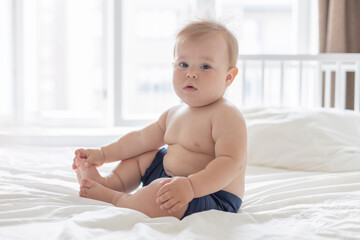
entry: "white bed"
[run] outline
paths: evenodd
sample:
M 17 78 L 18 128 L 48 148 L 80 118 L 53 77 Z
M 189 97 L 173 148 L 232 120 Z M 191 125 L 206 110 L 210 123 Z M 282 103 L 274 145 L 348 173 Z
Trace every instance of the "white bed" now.
M 0 239 L 360 239 L 360 113 L 356 111 L 333 109 L 313 108 L 260 107 L 242 109 L 248 126 L 249 157 L 246 175 L 246 189 L 242 207 L 237 214 L 214 211 L 209 211 L 191 215 L 181 220 L 169 217 L 152 219 L 137 211 L 115 207 L 106 203 L 78 197 L 78 184 L 71 165 L 75 147 L 45 146 L 4 142 L 4 137 L 0 143 Z M 113 163 L 99 168 L 104 175 L 113 168 Z
M 213 211 L 194 214 L 180 221 L 174 218 L 160 218 L 152 219 L 139 212 L 127 209 L 117 208 L 105 203 L 78 197 L 78 186 L 75 175 L 71 168 L 74 148 L 64 147 L 49 147 L 10 145 L 0 146 L 0 239 L 42 239 L 175 239 L 360 239 L 360 114 L 350 111 L 326 110 L 309 111 L 278 108 L 260 108 L 244 110 L 249 130 L 249 164 L 246 176 L 246 192 L 243 205 L 239 213 L 235 214 Z M 109 172 L 114 166 L 108 165 L 100 168 L 103 173 Z

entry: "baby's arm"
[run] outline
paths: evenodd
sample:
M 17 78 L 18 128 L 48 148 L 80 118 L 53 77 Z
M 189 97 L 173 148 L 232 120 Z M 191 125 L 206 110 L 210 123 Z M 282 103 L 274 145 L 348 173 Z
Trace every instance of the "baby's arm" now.
M 87 167 L 93 164 L 97 164 L 101 159 L 103 163 L 127 159 L 141 154 L 153 150 L 155 150 L 164 145 L 164 136 L 166 125 L 167 112 L 164 112 L 157 121 L 142 129 L 138 131 L 131 132 L 125 135 L 115 142 L 96 150 L 94 148 L 93 152 L 100 156 L 100 152 L 102 159 L 99 158 L 85 157 L 87 162 L 85 164 Z M 77 152 L 82 151 L 82 156 L 79 155 L 79 157 L 85 156 L 85 152 L 90 153 L 91 149 L 78 149 Z M 81 153 L 75 154 L 77 155 Z
M 247 148 L 247 143 L 246 126 L 244 120 L 239 111 L 228 111 L 219 114 L 218 113 L 213 122 L 212 136 L 215 143 L 215 159 L 210 162 L 204 169 L 192 175 L 188 176 L 194 191 L 194 197 L 200 197 L 220 190 L 226 187 L 240 173 L 240 169 L 246 166 Z
M 165 144 L 164 140 L 164 136 L 166 127 L 166 122 L 167 112 L 164 112 L 157 121 L 141 130 L 132 132 L 122 137 L 117 141 L 109 145 L 105 146 L 101 148 L 104 154 L 105 158 L 105 162 L 111 162 L 123 159 L 127 159 L 149 151 L 158 149 L 160 147 Z

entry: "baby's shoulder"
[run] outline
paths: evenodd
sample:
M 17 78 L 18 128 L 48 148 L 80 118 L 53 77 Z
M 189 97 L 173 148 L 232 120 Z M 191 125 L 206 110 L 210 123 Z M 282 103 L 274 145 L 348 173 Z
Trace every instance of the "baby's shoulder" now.
M 243 116 L 241 112 L 236 105 L 228 101 L 223 101 L 215 110 L 213 116 L 213 123 L 216 123 L 216 125 L 226 125 L 230 127 L 234 125 L 244 125 L 245 121 Z
M 212 124 L 212 129 L 214 138 L 216 138 L 216 136 L 232 135 L 243 136 L 246 131 L 246 124 L 244 118 L 241 113 L 239 109 L 233 104 L 229 102 L 224 102 L 220 108 L 215 112 L 217 113 L 213 115 Z
M 216 111 L 215 110 L 216 115 L 226 117 L 224 118 L 230 117 L 239 118 L 243 118 L 243 117 L 240 111 L 236 105 L 227 100 L 224 100 L 218 105 Z

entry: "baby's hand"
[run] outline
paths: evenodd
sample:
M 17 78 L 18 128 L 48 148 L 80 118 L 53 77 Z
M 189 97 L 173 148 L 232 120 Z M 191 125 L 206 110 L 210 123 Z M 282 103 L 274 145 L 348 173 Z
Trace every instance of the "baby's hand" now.
M 160 205 L 160 209 L 168 209 L 168 212 L 171 213 L 177 212 L 179 210 L 186 204 L 190 202 L 194 197 L 194 192 L 189 179 L 186 177 L 176 177 L 170 178 L 165 180 L 160 183 L 162 186 L 157 193 L 158 197 L 156 200 Z
M 89 166 L 94 165 L 97 167 L 101 166 L 105 161 L 105 159 L 103 151 L 100 149 L 77 149 L 75 152 L 75 156 L 73 162 L 73 169 L 75 170 L 79 165 L 81 161 L 78 160 L 85 159 L 85 164 L 84 162 L 85 167 L 91 167 Z

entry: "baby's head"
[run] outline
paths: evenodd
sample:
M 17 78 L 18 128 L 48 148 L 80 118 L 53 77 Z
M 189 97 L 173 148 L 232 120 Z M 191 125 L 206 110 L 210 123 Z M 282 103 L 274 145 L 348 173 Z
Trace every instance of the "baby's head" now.
M 210 20 L 199 20 L 191 22 L 181 29 L 179 33 L 177 34 L 174 49 L 174 58 L 176 53 L 176 48 L 178 44 L 188 41 L 195 41 L 200 40 L 207 37 L 214 36 L 220 36 L 224 39 L 223 43 L 225 43 L 228 54 L 229 63 L 229 67 L 235 66 L 238 58 L 238 43 L 236 38 L 233 33 L 230 32 L 223 24 Z M 221 42 L 218 43 L 221 44 Z
M 238 72 L 236 65 L 238 54 L 238 46 L 237 41 L 233 34 L 225 27 L 221 24 L 211 21 L 200 21 L 192 22 L 184 27 L 177 35 L 174 51 L 173 85 L 176 93 L 186 104 L 193 107 L 206 106 L 223 98 L 226 88 L 231 85 Z

